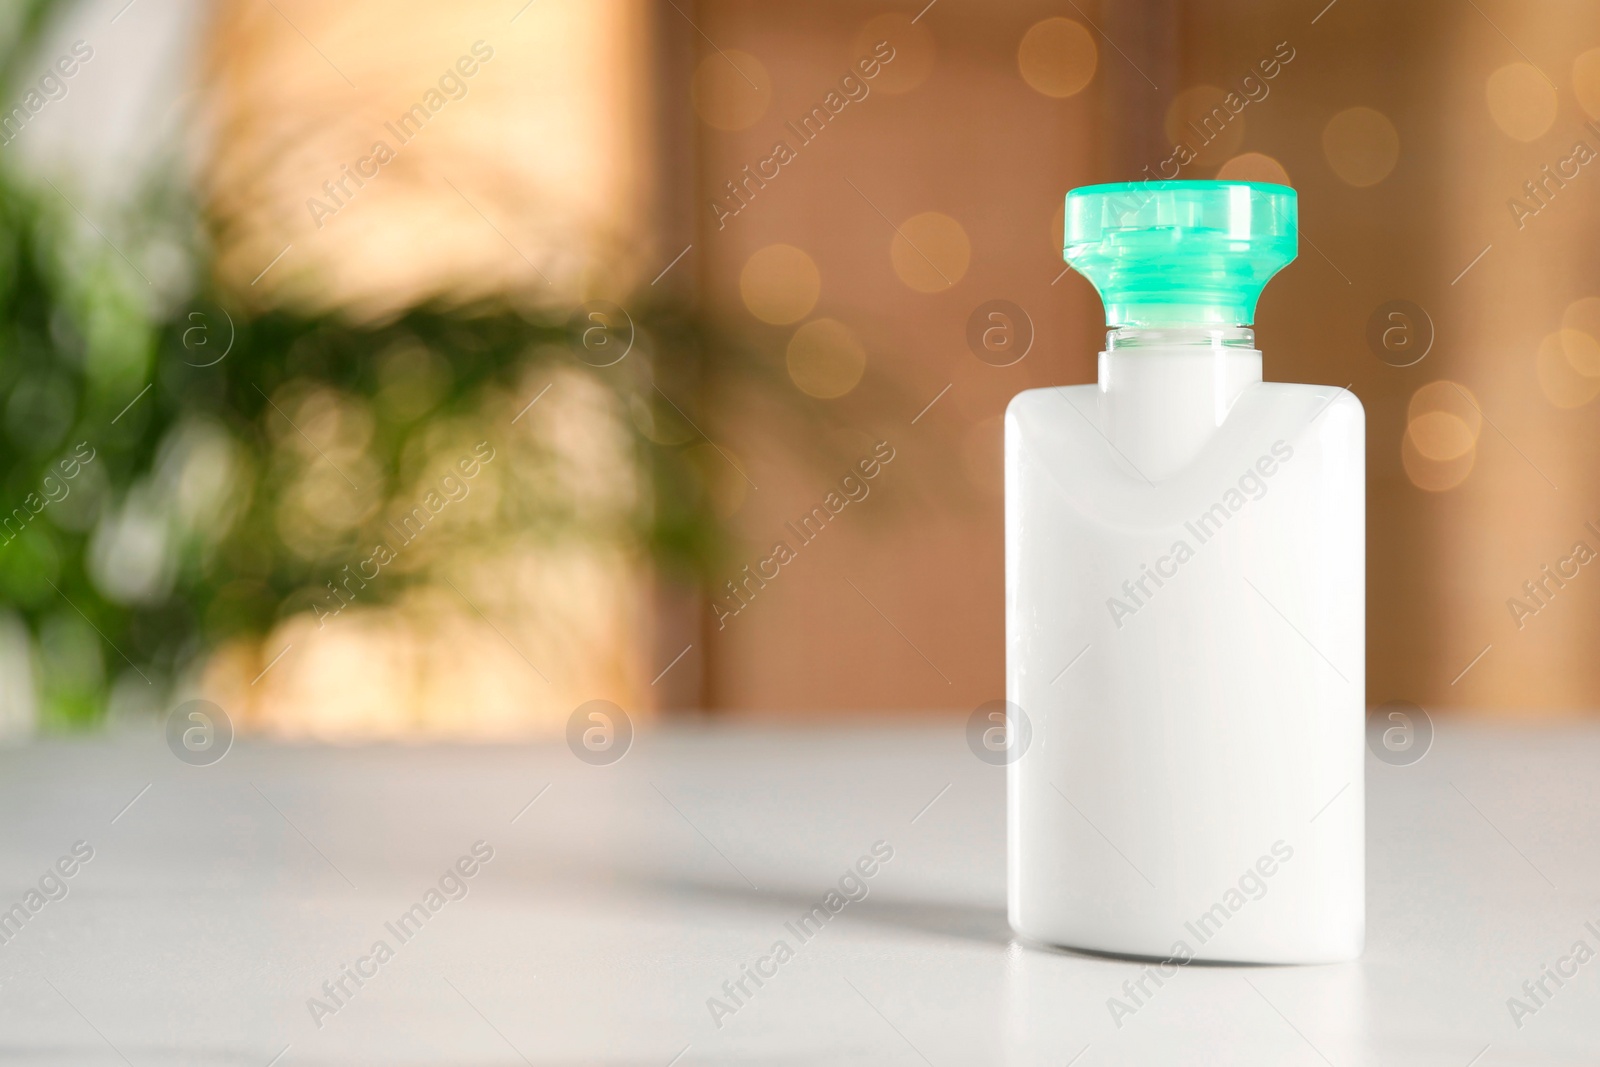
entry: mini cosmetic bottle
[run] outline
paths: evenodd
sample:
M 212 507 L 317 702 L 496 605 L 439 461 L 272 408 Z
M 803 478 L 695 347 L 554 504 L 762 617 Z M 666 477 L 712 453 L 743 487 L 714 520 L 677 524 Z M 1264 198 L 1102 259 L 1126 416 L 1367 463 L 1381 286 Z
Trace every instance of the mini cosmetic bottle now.
M 1109 329 L 1095 384 L 1027 390 L 1010 402 L 1005 421 L 1007 700 L 1014 750 L 1008 773 L 1009 923 L 1023 938 L 1075 949 L 1164 960 L 1310 964 L 1358 957 L 1364 939 L 1364 410 L 1346 388 L 1264 382 L 1251 324 L 1261 289 L 1297 253 L 1297 195 L 1290 187 L 1246 182 L 1174 181 L 1080 187 L 1066 198 L 1065 257 L 1101 294 Z

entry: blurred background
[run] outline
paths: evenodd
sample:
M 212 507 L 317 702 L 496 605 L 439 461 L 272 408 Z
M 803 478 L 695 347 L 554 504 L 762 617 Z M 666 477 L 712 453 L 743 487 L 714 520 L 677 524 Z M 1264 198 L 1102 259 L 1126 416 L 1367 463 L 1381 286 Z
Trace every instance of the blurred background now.
M 1256 328 L 1269 379 L 1350 385 L 1369 412 L 1368 697 L 1450 712 L 1532 717 L 1580 714 L 1600 704 L 1600 579 L 1585 574 L 1600 545 L 1600 245 L 1600 13 L 1590 4 L 1098 1 L 766 4 L 683 0 L 346 0 L 14 0 L 0 19 L 0 737 L 105 727 L 205 697 L 244 731 L 293 739 L 516 738 L 559 734 L 579 704 L 605 698 L 637 715 L 810 716 L 965 711 L 1003 695 L 1001 414 L 1021 389 L 1093 380 L 1103 329 L 1098 298 L 1061 260 L 1062 195 L 1082 183 L 1172 177 L 1286 181 L 1301 192 L 1301 257 L 1266 290 Z

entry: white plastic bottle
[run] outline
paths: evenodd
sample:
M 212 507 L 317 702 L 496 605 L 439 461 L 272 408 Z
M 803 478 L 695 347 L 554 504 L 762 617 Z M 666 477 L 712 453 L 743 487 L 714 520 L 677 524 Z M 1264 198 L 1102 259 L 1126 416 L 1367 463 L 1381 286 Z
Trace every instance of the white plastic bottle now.
M 1009 918 L 1017 934 L 1049 944 L 1156 959 L 1304 963 L 1346 960 L 1361 954 L 1364 935 L 1364 411 L 1344 388 L 1262 382 L 1262 361 L 1249 328 L 1261 288 L 1297 254 L 1297 198 L 1288 187 L 1253 183 L 1181 181 L 1087 187 L 1067 195 L 1066 258 L 1101 292 L 1110 329 L 1096 384 L 1028 390 L 1011 401 L 1005 423 L 1007 690 L 1020 754 L 1008 768 Z

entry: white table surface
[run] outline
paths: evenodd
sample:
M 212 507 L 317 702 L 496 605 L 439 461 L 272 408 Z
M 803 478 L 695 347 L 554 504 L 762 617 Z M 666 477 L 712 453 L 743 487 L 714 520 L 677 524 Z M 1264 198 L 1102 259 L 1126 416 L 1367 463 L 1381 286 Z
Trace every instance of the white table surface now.
M 1518 1028 L 1506 1002 L 1581 939 L 1600 950 L 1600 855 L 1600 726 L 1493 727 L 1444 721 L 1428 757 L 1408 768 L 1368 761 L 1368 949 L 1359 963 L 1309 967 L 1188 966 L 1118 1028 L 1106 1004 L 1141 965 L 1016 944 L 1005 925 L 1003 771 L 976 760 L 956 720 L 943 725 L 645 730 L 619 764 L 589 767 L 559 743 L 537 747 L 299 748 L 243 742 L 209 768 L 179 763 L 156 732 L 0 749 L 0 908 L 9 908 L 79 839 L 95 854 L 0 952 L 0 1062 L 28 1064 L 491 1064 L 1079 1064 L 1436 1064 L 1444 1067 L 1600 1063 L 1600 958 L 1588 962 Z M 861 901 L 848 905 L 718 1028 L 706 1002 L 762 955 L 856 860 L 882 839 L 895 849 Z M 404 945 L 385 929 L 480 839 L 495 856 Z M 398 948 L 319 1029 L 306 1002 L 381 937 Z

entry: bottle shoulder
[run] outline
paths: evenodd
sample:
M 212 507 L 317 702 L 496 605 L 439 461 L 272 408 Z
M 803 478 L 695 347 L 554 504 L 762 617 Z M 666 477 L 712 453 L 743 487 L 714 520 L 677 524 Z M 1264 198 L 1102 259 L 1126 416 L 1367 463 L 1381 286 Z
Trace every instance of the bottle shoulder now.
M 1364 424 L 1364 407 L 1358 397 L 1347 387 L 1300 383 L 1260 382 L 1249 387 L 1252 403 L 1270 408 L 1280 406 L 1298 411 L 1309 403 L 1315 411 L 1332 413 Z M 1030 421 L 1035 417 L 1052 419 L 1056 417 L 1060 400 L 1065 398 L 1079 405 L 1092 407 L 1094 397 L 1101 389 L 1096 383 L 1039 387 L 1022 391 L 1015 395 L 1007 405 L 1006 416 L 1008 420 Z
M 1093 395 L 1099 391 L 1098 384 L 1087 384 L 1047 386 L 1024 390 L 1014 395 L 1007 405 L 1005 414 L 1008 420 L 1028 421 L 1036 415 L 1043 417 L 1054 412 L 1053 404 L 1058 404 L 1063 397 L 1081 403 L 1091 403 Z

